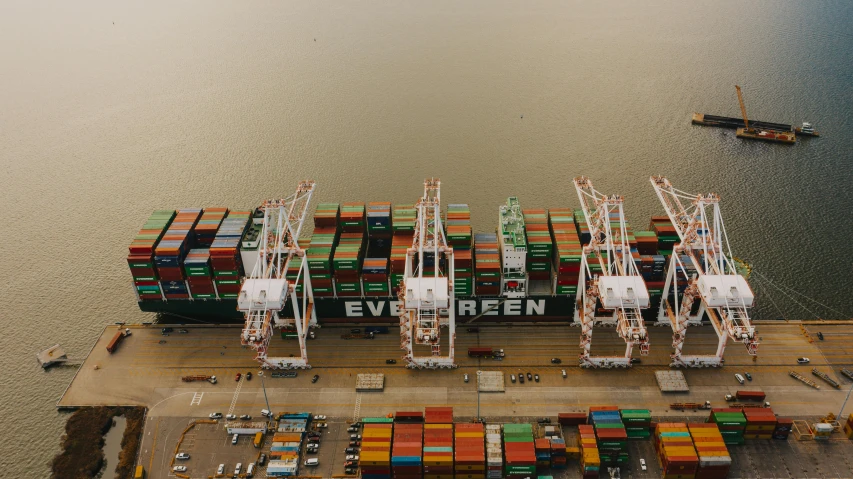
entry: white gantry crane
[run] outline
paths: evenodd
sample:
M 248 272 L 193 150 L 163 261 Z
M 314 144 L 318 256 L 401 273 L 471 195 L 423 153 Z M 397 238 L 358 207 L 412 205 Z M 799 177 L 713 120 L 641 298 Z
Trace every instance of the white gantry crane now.
M 581 322 L 581 352 L 579 360 L 582 367 L 631 367 L 632 348 L 637 345 L 642 356 L 649 353 L 649 339 L 640 310 L 649 307 L 649 293 L 631 254 L 623 206 L 623 197 L 616 195 L 604 195 L 595 190 L 590 179 L 581 175 L 573 180 L 591 236 L 590 243 L 584 247 L 579 280 L 575 313 L 575 322 Z M 590 355 L 592 332 L 595 323 L 617 327 L 618 335 L 626 341 L 626 350 L 624 356 L 610 357 Z M 588 262 L 591 255 L 600 264 L 601 274 L 592 274 Z M 604 309 L 614 311 L 610 316 L 596 317 L 596 308 L 599 301 Z
M 309 205 L 315 186 L 314 181 L 301 181 L 293 195 L 286 199 L 266 200 L 261 207 L 264 214 L 257 259 L 253 269 L 243 282 L 238 299 L 238 309 L 244 313 L 245 323 L 241 337 L 242 344 L 253 347 L 257 352 L 256 358 L 264 368 L 280 369 L 309 368 L 306 345 L 306 337 L 309 327 L 318 324 L 313 306 L 313 296 L 306 252 L 297 242 L 307 215 Z M 289 326 L 291 322 L 295 325 L 300 349 L 300 357 L 267 357 L 267 351 L 276 327 Z M 285 277 L 290 262 L 297 257 L 302 259 L 297 278 L 291 283 Z M 278 315 L 285 307 L 289 296 L 291 300 L 294 319 L 282 318 Z M 301 302 L 297 296 L 296 286 L 302 284 Z
M 405 273 L 398 295 L 401 302 L 400 312 L 401 348 L 407 352 L 404 357 L 408 368 L 455 368 L 454 351 L 456 338 L 454 280 L 454 260 L 452 247 L 448 246 L 440 218 L 441 209 L 440 196 L 440 179 L 434 178 L 425 180 L 423 197 L 416 203 L 417 219 L 415 226 L 412 247 L 407 250 Z M 448 326 L 448 353 L 442 357 L 440 343 L 442 326 Z M 430 346 L 432 356 L 415 356 L 413 348 L 415 344 Z M 443 271 L 441 267 L 442 254 L 445 262 Z
M 750 355 L 756 355 L 758 343 L 748 313 L 754 302 L 754 294 L 744 277 L 737 273 L 729 245 L 719 205 L 720 199 L 715 193 L 695 195 L 675 189 L 667 178 L 653 175 L 650 180 L 680 239 L 680 243 L 675 245 L 668 270 L 656 325 L 670 325 L 673 330 L 673 342 L 672 367 L 721 367 L 728 337 L 744 343 Z M 683 355 L 682 351 L 688 326 L 700 324 L 706 312 L 718 336 L 718 347 L 715 355 Z M 690 263 L 696 274 L 689 276 L 681 257 Z M 679 280 L 685 287 L 680 305 L 678 299 Z M 693 307 L 699 301 L 698 309 Z

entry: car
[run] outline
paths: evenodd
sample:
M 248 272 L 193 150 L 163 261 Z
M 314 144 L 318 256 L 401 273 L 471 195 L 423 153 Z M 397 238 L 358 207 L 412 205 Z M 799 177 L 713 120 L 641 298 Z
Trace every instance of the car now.
M 189 331 L 186 329 L 179 329 L 178 332 L 182 334 L 187 334 Z
M 190 455 L 186 453 L 181 452 L 181 453 L 176 454 L 175 459 L 182 460 L 186 460 L 190 459 Z
M 312 448 L 306 447 L 306 453 L 309 454 L 317 454 L 319 450 L 319 448 Z
M 319 464 L 319 459 L 315 458 L 310 458 L 312 459 L 307 459 L 304 463 L 305 466 L 318 466 Z
M 243 414 L 245 415 L 241 415 L 240 418 L 242 420 L 251 420 L 252 418 L 252 416 L 247 414 Z
M 361 329 L 355 328 L 353 329 L 351 329 L 350 332 L 352 334 L 359 334 L 361 333 Z
M 175 330 L 171 327 L 163 327 L 161 331 L 162 334 L 165 334 L 173 332 Z
M 561 363 L 561 359 L 559 358 L 551 358 L 551 363 L 554 364 L 559 364 Z
M 639 358 L 631 358 L 631 364 L 639 364 L 641 363 L 641 359 Z
M 543 417 L 541 418 L 540 418 L 536 421 L 540 424 L 549 424 L 551 423 L 551 419 L 547 417 Z
M 640 460 L 640 464 L 641 470 L 646 471 L 647 469 L 647 467 L 645 459 L 641 458 Z
M 344 467 L 354 467 L 358 466 L 358 462 L 356 461 L 345 461 L 344 463 Z
M 298 374 L 297 372 L 289 371 L 290 372 L 286 372 L 282 373 L 280 377 L 287 378 L 295 378 L 299 375 Z
M 354 440 L 356 441 L 350 441 L 349 443 L 349 447 L 360 447 L 360 441 Z
M 465 383 L 469 382 L 469 375 L 465 373 L 463 378 Z
M 231 443 L 232 445 L 236 445 L 238 442 L 239 435 L 235 433 L 236 434 L 233 434 Z
M 358 451 L 359 450 L 353 447 L 349 447 L 345 449 L 345 453 L 357 453 Z
M 824 336 L 823 336 L 822 332 L 818 332 L 817 335 L 820 340 L 824 340 Z
M 325 422 L 321 422 L 316 424 L 315 423 L 315 427 L 319 429 L 323 428 L 327 428 L 328 426 L 329 425 Z
M 310 440 L 315 439 L 313 438 L 319 439 L 321 436 L 320 432 L 312 431 L 307 434 L 307 438 Z
M 228 420 L 236 420 L 237 418 L 237 416 L 233 414 L 228 414 L 224 417 Z
M 360 440 L 362 439 L 361 435 L 357 434 L 351 434 L 350 436 L 350 440 Z
M 387 359 L 386 362 L 386 364 L 395 364 L 398 362 L 394 359 Z
M 224 474 L 225 466 L 225 464 L 220 464 L 217 469 L 217 474 Z
M 245 376 L 246 376 L 246 380 L 248 381 L 252 379 L 252 374 L 251 372 L 247 372 Z
M 752 377 L 750 373 L 746 372 L 745 371 L 744 376 L 745 376 L 747 380 L 752 381 Z
M 327 416 L 323 415 L 315 415 L 313 418 L 314 421 L 325 421 L 327 418 Z
M 242 471 L 242 463 L 237 463 L 237 465 L 235 467 L 234 473 L 234 477 L 235 477 L 239 476 Z
M 350 427 L 360 427 L 361 425 L 362 424 L 358 421 L 356 421 L 349 424 Z
M 516 376 L 513 374 L 511 374 L 511 381 L 512 383 L 516 383 L 517 379 L 516 381 Z
M 538 374 L 535 374 L 534 376 L 534 380 L 537 382 L 541 381 L 540 380 L 540 378 Z
M 212 419 L 220 419 L 223 417 L 221 413 L 217 412 L 216 412 L 209 414 L 209 418 Z
M 565 369 L 562 369 L 561 372 L 563 378 L 567 378 L 567 373 Z
M 532 379 L 532 374 L 529 372 L 528 371 L 526 375 L 528 380 L 532 380 L 533 378 Z
M 306 444 L 306 448 L 312 448 L 314 449 L 319 448 L 320 444 L 316 442 L 310 442 Z
M 745 380 L 743 376 L 737 373 L 735 375 L 736 380 L 741 384 L 744 384 Z
M 359 455 L 346 455 L 345 460 L 359 461 Z
M 349 427 L 348 429 L 347 427 L 347 432 L 351 432 L 351 433 L 360 431 L 359 430 L 359 428 L 355 427 Z
M 802 358 L 797 358 L 797 362 L 800 364 L 806 364 L 810 362 L 809 358 L 805 357 L 800 357 Z
M 353 467 L 348 467 L 350 468 L 345 468 L 344 472 L 348 475 L 353 475 L 357 474 L 357 468 Z
M 522 373 L 518 375 L 519 383 L 523 384 L 525 382 L 525 378 L 523 373 Z
M 479 328 L 473 327 L 469 328 L 467 328 L 466 331 L 470 333 L 477 333 L 479 332 Z
M 242 376 L 241 373 L 237 372 L 235 376 L 235 381 L 239 382 Z
M 272 413 L 268 410 L 266 409 L 262 409 L 260 413 L 262 417 L 272 417 Z
M 283 373 L 279 372 L 272 372 L 271 375 L 272 378 L 279 378 L 283 377 Z
M 259 458 L 258 463 L 260 465 L 264 465 L 266 462 L 267 457 L 265 453 L 262 453 Z
M 312 378 L 311 382 L 314 383 L 316 383 L 319 379 L 319 375 L 314 375 Z

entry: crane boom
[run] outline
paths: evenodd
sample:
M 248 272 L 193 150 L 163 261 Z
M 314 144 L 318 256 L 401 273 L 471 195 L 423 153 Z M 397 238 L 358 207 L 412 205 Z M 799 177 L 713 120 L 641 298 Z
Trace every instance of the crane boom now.
M 750 131 L 747 114 L 742 94 L 741 88 L 736 84 L 736 89 L 741 110 L 745 125 L 745 130 Z
M 590 243 L 583 248 L 575 313 L 575 321 L 580 323 L 582 328 L 580 345 L 582 349 L 579 359 L 581 367 L 630 367 L 633 347 L 638 344 L 642 356 L 649 353 L 649 339 L 640 310 L 649 306 L 649 294 L 644 281 L 637 268 L 631 253 L 623 207 L 624 199 L 618 195 L 604 195 L 595 190 L 590 179 L 582 175 L 573 180 L 591 236 Z M 624 357 L 593 357 L 590 353 L 593 327 L 595 323 L 616 326 L 618 335 L 626 341 L 626 351 Z M 596 307 L 599 300 L 603 307 L 614 312 L 609 317 L 596 317 Z M 597 260 L 601 273 L 594 276 L 588 262 L 590 256 Z

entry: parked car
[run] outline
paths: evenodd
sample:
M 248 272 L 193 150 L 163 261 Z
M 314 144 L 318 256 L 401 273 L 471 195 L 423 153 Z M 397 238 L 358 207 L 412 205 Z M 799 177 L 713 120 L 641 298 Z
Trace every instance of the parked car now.
M 358 465 L 358 462 L 356 461 L 345 461 L 344 463 L 344 467 L 354 467 Z
M 736 380 L 741 384 L 744 384 L 745 380 L 743 376 L 737 373 L 735 375 Z
M 513 374 L 511 374 L 511 381 L 512 383 L 516 383 L 517 379 L 516 381 L 516 376 Z
M 328 418 L 324 415 L 316 415 L 312 418 L 316 421 L 324 421 Z
M 641 358 L 631 358 L 631 364 L 640 364 L 641 362 Z
M 747 380 L 752 381 L 753 378 L 749 372 L 745 372 L 744 375 L 745 376 Z
M 178 332 L 182 334 L 187 334 L 188 332 L 188 330 L 186 329 L 179 329 Z
M 345 468 L 344 472 L 348 475 L 356 475 L 358 470 L 354 467 L 347 467 L 349 468 Z
M 235 376 L 235 381 L 239 382 L 242 376 L 241 373 L 237 372 Z
M 565 369 L 562 369 L 561 372 L 563 378 L 567 378 L 567 373 Z
M 272 413 L 268 410 L 266 409 L 262 409 L 261 412 L 261 416 L 266 417 L 272 417 Z
M 298 374 L 297 372 L 290 371 L 288 372 L 284 372 L 281 376 L 281 377 L 286 378 L 295 378 L 299 375 Z
M 311 432 L 308 432 L 307 437 L 309 440 L 316 439 L 314 438 L 318 439 L 321 437 L 320 433 L 319 433 L 315 431 L 310 431 Z
M 209 416 L 210 419 L 220 419 L 223 417 L 221 413 L 217 412 L 213 412 L 215 413 L 211 413 Z
M 182 452 L 177 454 L 176 454 L 175 458 L 179 460 L 186 460 L 190 459 L 190 455 L 186 453 Z
M 359 430 L 359 428 L 355 427 L 349 427 L 348 429 L 347 427 L 347 432 L 358 432 Z
M 320 447 L 319 443 L 314 442 L 310 442 L 306 444 L 306 448 L 309 449 L 315 449 Z
M 233 434 L 231 443 L 233 444 L 231 445 L 236 445 L 238 442 L 239 435 L 235 433 L 236 434 Z
M 316 383 L 319 379 L 319 375 L 314 375 L 312 378 L 311 382 L 314 383 Z
M 163 327 L 161 331 L 162 334 L 165 334 L 173 332 L 175 330 L 171 327 Z
M 345 460 L 359 461 L 359 455 L 346 455 Z
M 248 381 L 252 379 L 252 374 L 251 372 L 247 372 L 246 375 L 246 380 Z
M 325 422 L 320 422 L 315 425 L 316 428 L 321 429 L 329 427 L 327 426 L 329 425 Z
M 349 447 L 345 449 L 345 453 L 357 453 L 358 451 L 359 450 L 353 447 Z
M 260 465 L 264 465 L 266 462 L 267 457 L 265 453 L 262 453 L 259 458 L 258 463 Z
M 526 375 L 528 380 L 532 380 L 533 378 L 532 379 L 532 374 L 529 372 L 528 371 Z
M 647 467 L 645 459 L 641 458 L 640 460 L 640 464 L 641 470 L 646 471 L 647 469 Z
M 357 434 L 351 434 L 350 437 L 351 440 L 360 440 L 362 439 L 361 435 Z
M 358 421 L 357 421 L 350 423 L 350 426 L 353 427 L 360 427 L 361 425 L 362 424 Z
M 235 467 L 234 473 L 234 477 L 236 477 L 240 475 L 242 471 L 242 463 L 237 463 L 237 465 Z
M 387 359 L 386 362 L 386 364 L 395 364 L 398 362 L 394 359 Z
M 310 458 L 312 459 L 307 459 L 304 463 L 305 466 L 309 467 L 318 466 L 319 464 L 319 459 L 315 458 Z
M 225 466 L 225 464 L 220 464 L 217 469 L 217 474 L 224 474 Z
M 561 363 L 561 359 L 559 358 L 551 358 L 551 363 L 554 364 L 559 364 Z
M 178 465 L 173 467 L 173 472 L 185 472 L 187 471 L 187 467 L 182 465 Z
M 805 357 L 800 357 L 802 358 L 798 358 L 797 361 L 800 364 L 806 364 L 810 362 L 809 358 Z
M 551 419 L 547 417 L 542 417 L 537 420 L 538 423 L 543 424 L 549 424 L 551 423 Z
M 360 447 L 361 442 L 356 440 L 354 441 L 350 441 L 349 444 L 350 447 Z
M 521 383 L 522 385 L 525 381 L 525 377 L 523 373 L 520 373 L 518 377 L 520 385 Z
M 309 454 L 317 454 L 319 450 L 319 448 L 313 447 L 306 447 L 306 453 Z
M 469 376 L 468 374 L 464 374 L 464 382 L 469 382 Z
M 233 414 L 228 414 L 224 417 L 228 420 L 236 420 L 237 418 L 237 416 Z
M 251 420 L 252 418 L 252 416 L 247 414 L 243 414 L 245 415 L 241 415 L 240 418 L 242 420 Z
M 817 335 L 819 339 L 820 340 L 824 340 L 824 336 L 823 336 L 822 332 L 818 332 Z

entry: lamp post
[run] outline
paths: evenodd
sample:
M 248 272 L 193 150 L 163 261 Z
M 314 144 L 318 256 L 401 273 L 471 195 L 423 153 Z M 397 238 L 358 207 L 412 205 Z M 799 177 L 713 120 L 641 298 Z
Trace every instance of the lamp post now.
M 266 408 L 270 413 L 270 415 L 267 420 L 272 417 L 272 411 L 270 408 L 269 404 L 265 387 L 264 376 L 263 371 L 259 371 L 257 375 L 261 378 L 262 384 L 262 388 L 264 395 L 265 400 Z
M 477 376 L 477 420 L 479 423 L 481 417 L 480 412 L 480 383 L 481 375 L 482 371 L 479 370 L 476 372 Z

